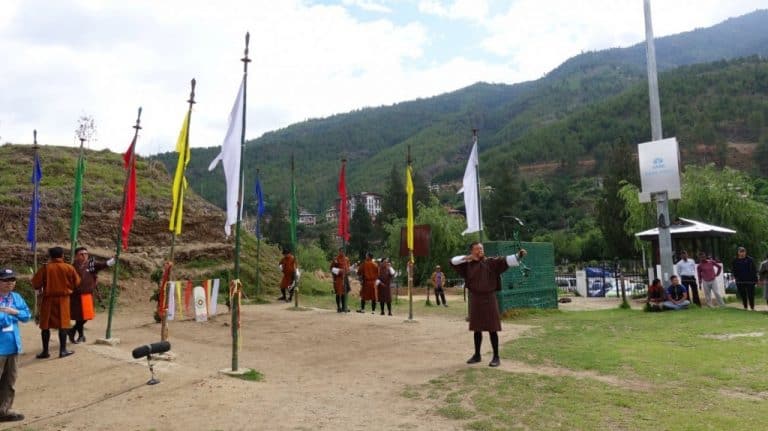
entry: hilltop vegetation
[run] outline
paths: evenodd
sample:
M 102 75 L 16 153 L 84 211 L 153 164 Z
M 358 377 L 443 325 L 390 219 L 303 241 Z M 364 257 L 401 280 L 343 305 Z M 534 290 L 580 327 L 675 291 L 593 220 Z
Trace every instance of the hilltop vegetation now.
M 430 182 L 443 183 L 460 177 L 471 145 L 471 128 L 480 128 L 481 153 L 501 145 L 505 148 L 483 157 L 503 163 L 515 162 L 528 163 L 597 156 L 592 150 L 602 142 L 612 142 L 617 139 L 641 136 L 647 121 L 639 117 L 632 123 L 633 130 L 616 132 L 613 113 L 583 113 L 579 119 L 595 121 L 585 126 L 602 131 L 596 137 L 585 133 L 586 143 L 561 128 L 539 130 L 629 90 L 624 115 L 633 116 L 648 104 L 642 100 L 645 71 L 644 47 L 640 44 L 631 47 L 584 53 L 571 59 L 539 80 L 512 85 L 479 83 L 451 93 L 377 108 L 368 108 L 323 119 L 310 120 L 269 133 L 248 143 L 246 153 L 246 184 L 252 184 L 258 166 L 268 201 L 273 201 L 287 195 L 290 154 L 296 155 L 297 181 L 301 205 L 313 211 L 322 211 L 330 205 L 334 197 L 340 157 L 348 157 L 348 187 L 353 191 L 384 191 L 383 181 L 393 164 L 403 165 L 407 148 L 411 147 L 415 168 Z M 768 11 L 758 11 L 708 28 L 657 39 L 658 64 L 662 71 L 700 62 L 714 62 L 746 56 L 768 55 Z M 195 190 L 217 205 L 222 206 L 224 185 L 221 175 L 208 173 L 206 167 L 218 152 L 217 148 L 194 149 L 189 176 Z M 662 107 L 673 115 L 666 130 L 681 132 L 697 118 L 678 115 L 667 106 L 667 93 L 673 90 L 665 82 L 667 75 L 662 75 Z M 692 94 L 702 87 L 684 89 L 679 100 L 684 105 L 691 94 L 699 103 L 708 104 L 714 100 L 702 93 Z M 534 133 L 548 133 L 546 148 L 539 149 Z M 168 153 L 156 157 L 172 169 L 175 155 Z M 732 84 L 737 92 L 749 90 L 736 80 Z M 690 133 L 706 136 L 709 131 L 700 127 Z M 693 81 L 682 71 L 678 82 Z M 714 130 L 720 128 L 714 117 Z M 721 62 L 710 67 L 723 67 Z

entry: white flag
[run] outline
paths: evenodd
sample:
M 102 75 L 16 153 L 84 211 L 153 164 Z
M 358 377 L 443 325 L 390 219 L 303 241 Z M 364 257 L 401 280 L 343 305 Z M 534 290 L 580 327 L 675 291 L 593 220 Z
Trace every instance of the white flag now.
M 211 163 L 209 167 L 209 171 L 213 170 L 221 160 L 223 166 L 226 184 L 226 204 L 227 216 L 225 226 L 225 232 L 228 237 L 231 233 L 231 225 L 237 224 L 238 216 L 242 214 L 242 207 L 238 210 L 237 204 L 240 191 L 239 177 L 241 160 L 241 137 L 243 125 L 242 120 L 244 81 L 242 81 L 236 100 L 230 114 L 228 129 L 222 145 L 221 152 Z
M 482 222 L 479 217 L 480 207 L 480 203 L 478 193 L 478 171 L 477 173 L 478 165 L 477 142 L 472 148 L 463 179 L 463 187 L 457 192 L 464 194 L 465 211 L 468 228 L 462 233 L 465 234 L 475 232 L 482 230 Z

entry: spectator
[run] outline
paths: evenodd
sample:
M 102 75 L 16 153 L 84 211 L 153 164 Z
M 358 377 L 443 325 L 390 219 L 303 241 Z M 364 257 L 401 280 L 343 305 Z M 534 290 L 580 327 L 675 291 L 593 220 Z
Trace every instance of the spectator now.
M 22 340 L 19 332 L 18 321 L 27 322 L 32 316 L 25 301 L 18 293 L 14 292 L 16 277 L 14 271 L 10 269 L 0 270 L 0 324 L 2 328 L 0 335 L 0 369 L 2 373 L 0 380 L 0 422 L 20 421 L 24 419 L 24 415 L 11 411 L 15 393 L 14 387 L 17 376 L 17 359 L 22 350 Z
M 722 265 L 713 259 L 707 257 L 705 253 L 701 252 L 699 254 L 699 264 L 697 268 L 698 276 L 704 291 L 706 305 L 712 307 L 711 297 L 713 292 L 717 302 L 717 305 L 721 307 L 725 305 L 722 297 L 717 287 L 716 279 L 722 272 Z
M 736 282 L 738 294 L 741 298 L 745 311 L 749 305 L 750 310 L 755 310 L 754 298 L 755 296 L 755 287 L 757 280 L 757 270 L 753 258 L 747 255 L 747 250 L 743 247 L 739 247 L 736 258 L 732 262 L 732 272 Z
M 766 255 L 766 260 L 762 261 L 759 268 L 758 273 L 760 282 L 763 289 L 763 296 L 768 305 L 768 255 Z
M 680 255 L 680 259 L 675 265 L 677 273 L 681 277 L 681 282 L 688 290 L 688 295 L 696 305 L 701 306 L 696 278 L 696 264 L 694 260 L 689 258 L 687 253 L 684 249 Z
M 674 275 L 670 279 L 670 285 L 667 289 L 666 296 L 666 300 L 663 304 L 664 307 L 668 309 L 675 310 L 687 309 L 691 302 L 688 299 L 687 288 L 681 284 L 678 276 Z
M 647 302 L 646 302 L 648 311 L 663 311 L 663 304 L 665 300 L 665 292 L 662 284 L 660 279 L 654 279 L 652 283 L 649 287 L 647 297 Z

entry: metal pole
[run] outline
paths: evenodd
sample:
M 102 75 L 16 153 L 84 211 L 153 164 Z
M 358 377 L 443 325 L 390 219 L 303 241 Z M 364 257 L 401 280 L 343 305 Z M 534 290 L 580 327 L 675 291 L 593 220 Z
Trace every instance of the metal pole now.
M 244 56 L 241 60 L 243 63 L 243 98 L 241 141 L 240 158 L 240 168 L 238 185 L 239 189 L 238 194 L 238 211 L 236 227 L 235 248 L 234 275 L 235 280 L 239 281 L 240 275 L 241 220 L 240 213 L 243 197 L 242 185 L 244 176 L 243 156 L 245 147 L 246 115 L 247 75 L 248 64 L 251 60 L 248 58 L 250 34 L 246 32 L 245 39 L 245 45 Z M 236 296 L 232 298 L 231 309 L 232 313 L 231 317 L 232 333 L 232 352 L 231 369 L 233 372 L 238 370 L 239 330 L 239 304 Z
M 133 127 L 135 130 L 131 147 L 128 167 L 124 184 L 123 195 L 120 218 L 117 230 L 116 241 L 115 264 L 113 270 L 113 277 L 109 300 L 108 319 L 105 337 L 107 340 L 111 339 L 111 332 L 118 278 L 119 274 L 120 259 L 122 232 L 122 228 L 125 215 L 126 194 L 127 188 L 131 174 L 131 168 L 135 163 L 135 146 L 140 128 L 140 118 L 143 109 L 139 106 L 136 123 Z
M 298 253 L 296 237 L 298 225 L 297 227 L 299 213 L 298 204 L 296 203 L 295 186 L 295 173 L 294 156 L 292 153 L 291 158 L 291 209 L 293 213 L 291 221 L 293 225 L 293 235 L 291 239 L 295 262 L 296 269 L 298 270 Z M 299 283 L 300 279 L 294 279 L 294 308 L 298 309 L 299 305 Z
M 257 196 L 256 226 L 257 246 L 256 253 L 257 251 L 256 260 L 256 277 L 255 296 L 258 296 L 260 292 L 260 240 L 261 235 L 260 228 L 260 214 L 262 210 L 260 201 L 259 201 Z M 260 185 L 260 179 L 259 169 L 256 170 L 257 182 Z
M 408 320 L 413 321 L 413 297 L 412 293 L 413 285 L 413 276 L 414 256 L 413 249 L 409 247 L 409 256 L 407 266 L 407 277 L 408 287 L 407 287 L 409 299 L 409 311 Z M 411 154 L 411 148 L 408 144 L 407 161 L 407 165 L 408 175 L 412 182 L 412 174 L 411 167 L 412 163 Z M 407 198 L 411 200 L 407 204 L 412 205 L 412 196 Z M 406 226 L 406 238 L 408 235 L 408 226 Z
M 647 68 L 649 92 L 650 113 L 652 140 L 661 140 L 663 136 L 656 61 L 655 47 L 652 24 L 652 18 L 650 0 L 644 0 L 644 8 L 647 54 Z M 671 235 L 669 229 L 670 222 L 667 192 L 660 192 L 653 195 L 656 204 L 659 236 L 659 254 L 662 274 L 658 274 L 660 279 L 667 280 L 672 274 L 672 250 Z

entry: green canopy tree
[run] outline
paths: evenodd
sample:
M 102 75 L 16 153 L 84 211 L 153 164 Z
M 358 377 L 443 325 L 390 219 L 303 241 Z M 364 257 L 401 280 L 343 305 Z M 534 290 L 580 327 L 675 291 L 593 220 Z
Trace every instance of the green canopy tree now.
M 363 201 L 356 201 L 354 211 L 350 223 L 350 238 L 349 245 L 350 255 L 354 256 L 356 254 L 360 260 L 363 260 L 366 252 L 370 251 L 370 239 L 373 232 L 373 226 L 370 215 Z

